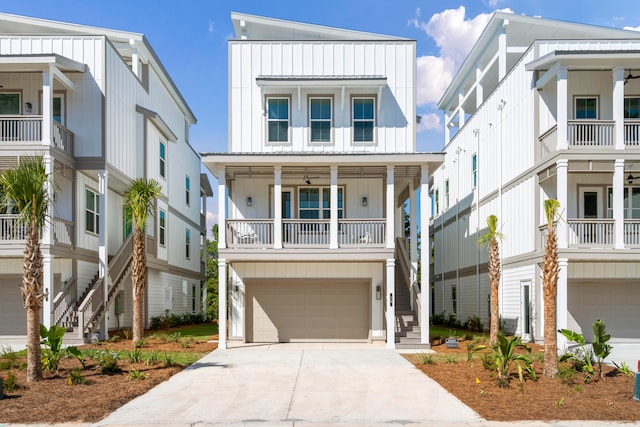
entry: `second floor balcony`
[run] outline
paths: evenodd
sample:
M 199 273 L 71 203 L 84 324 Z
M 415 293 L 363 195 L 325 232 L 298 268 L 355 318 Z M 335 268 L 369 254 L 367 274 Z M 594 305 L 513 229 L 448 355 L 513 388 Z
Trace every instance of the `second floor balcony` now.
M 42 147 L 49 144 L 43 138 L 43 117 L 32 115 L 21 115 L 17 116 L 0 116 L 0 144 L 4 145 L 9 144 Z M 73 148 L 74 136 L 71 131 L 53 119 L 50 145 L 64 152 L 69 156 L 73 156 Z

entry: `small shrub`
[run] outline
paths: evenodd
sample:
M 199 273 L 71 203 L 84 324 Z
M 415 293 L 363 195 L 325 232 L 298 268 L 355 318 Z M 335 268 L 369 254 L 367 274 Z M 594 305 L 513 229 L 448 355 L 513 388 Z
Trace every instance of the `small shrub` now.
M 464 324 L 465 328 L 472 331 L 479 332 L 483 332 L 484 328 L 483 324 L 478 316 L 472 316 L 468 317 Z
M 131 329 L 127 328 L 126 328 L 122 330 L 122 333 L 125 340 L 127 340 L 131 339 L 132 333 Z
M 81 370 L 80 368 L 74 368 L 69 374 L 69 376 L 67 380 L 67 384 L 70 385 L 88 384 L 88 380 L 82 375 Z
M 142 348 L 146 347 L 147 343 L 147 337 L 144 337 L 138 340 L 134 343 L 134 347 L 135 349 Z
M 425 365 L 433 365 L 437 364 L 432 354 L 424 353 L 419 353 L 419 358 L 422 364 Z
M 166 352 L 163 356 L 163 359 L 164 367 L 170 367 L 174 366 L 175 363 L 171 354 L 167 353 Z
M 149 375 L 134 369 L 129 372 L 128 377 L 129 379 L 138 380 L 144 380 L 148 378 L 150 376 Z
M 634 377 L 635 373 L 634 372 L 624 360 L 619 366 L 616 362 L 613 362 L 614 366 L 623 374 L 629 376 Z
M 142 360 L 142 351 L 136 348 L 133 351 L 129 352 L 128 357 L 129 362 L 134 363 L 140 363 Z
M 449 364 L 453 364 L 457 363 L 457 357 L 454 355 L 449 355 L 445 357 L 444 362 Z
M 118 364 L 119 358 L 118 352 L 102 351 L 97 354 L 97 362 L 100 368 L 100 373 L 108 375 L 113 375 L 121 372 L 121 369 Z
M 20 362 L 15 352 L 11 351 L 10 347 L 6 346 L 2 346 L 0 349 L 0 370 L 20 369 Z
M 574 391 L 577 393 L 581 393 L 583 391 L 583 387 L 580 385 L 575 385 L 574 387 Z
M 179 342 L 181 339 L 181 333 L 179 332 L 174 332 L 167 335 L 167 342 Z
M 467 362 L 471 362 L 473 358 L 473 354 L 486 348 L 486 346 L 484 345 L 479 344 L 476 342 L 469 342 L 471 343 L 467 343 Z
M 15 391 L 18 387 L 17 381 L 15 376 L 12 372 L 8 371 L 7 376 L 3 381 L 3 391 L 9 393 Z
M 444 312 L 440 312 L 442 313 L 437 313 L 432 315 L 431 320 L 431 324 L 435 325 L 440 326 L 445 324 L 446 313 Z
M 156 364 L 159 363 L 160 359 L 159 355 L 157 351 L 152 351 L 148 356 L 145 362 L 145 363 L 147 366 L 151 366 Z
M 495 358 L 496 356 L 497 385 L 500 387 L 508 387 L 512 371 L 516 368 L 520 382 L 524 382 L 523 371 L 526 371 L 533 380 L 536 380 L 536 375 L 533 369 L 531 359 L 525 355 L 516 353 L 516 348 L 523 348 L 527 353 L 531 352 L 531 348 L 522 343 L 520 337 L 515 337 L 508 339 L 499 334 L 497 343 L 494 348 Z
M 557 378 L 564 384 L 571 385 L 575 383 L 578 375 L 578 373 L 571 364 L 561 363 L 558 367 Z
M 183 339 L 181 342 L 181 346 L 186 349 L 191 347 L 192 343 L 193 343 L 193 339 L 191 338 L 186 338 L 188 339 Z
M 481 358 L 483 366 L 484 369 L 488 371 L 494 371 L 496 368 L 496 358 L 495 354 L 491 353 L 484 353 Z

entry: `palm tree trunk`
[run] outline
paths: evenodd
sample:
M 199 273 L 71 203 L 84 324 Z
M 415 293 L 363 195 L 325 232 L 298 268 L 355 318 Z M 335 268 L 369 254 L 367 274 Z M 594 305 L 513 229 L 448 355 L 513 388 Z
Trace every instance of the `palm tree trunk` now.
M 558 263 L 557 240 L 555 230 L 550 228 L 547 237 L 543 266 L 544 314 L 544 357 L 543 374 L 548 377 L 556 376 L 558 364 L 557 343 L 557 309 L 556 305 L 558 273 Z
M 490 325 L 490 344 L 493 345 L 497 344 L 500 325 L 499 324 L 499 301 L 500 269 L 500 263 L 499 246 L 497 240 L 493 239 L 490 244 L 489 257 L 489 265 L 488 267 L 490 279 L 491 292 L 490 309 L 491 314 Z
M 134 237 L 134 245 L 132 273 L 133 291 L 133 345 L 144 336 L 143 306 L 144 296 L 144 291 L 146 280 L 146 265 L 145 240 L 144 231 L 136 229 Z
M 23 271 L 23 279 L 21 289 L 24 304 L 27 316 L 27 382 L 38 381 L 42 379 L 42 375 L 40 343 L 40 313 L 42 297 L 42 286 L 43 282 L 42 273 L 43 261 L 39 243 L 38 229 L 36 225 L 32 223 L 27 235 L 27 239 L 24 252 Z

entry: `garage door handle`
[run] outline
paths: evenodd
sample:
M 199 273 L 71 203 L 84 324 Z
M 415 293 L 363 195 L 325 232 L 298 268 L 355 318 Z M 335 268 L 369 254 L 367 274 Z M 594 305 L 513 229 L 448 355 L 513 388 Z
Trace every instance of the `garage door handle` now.
M 393 307 L 393 293 L 390 293 L 389 301 L 390 305 L 390 307 Z

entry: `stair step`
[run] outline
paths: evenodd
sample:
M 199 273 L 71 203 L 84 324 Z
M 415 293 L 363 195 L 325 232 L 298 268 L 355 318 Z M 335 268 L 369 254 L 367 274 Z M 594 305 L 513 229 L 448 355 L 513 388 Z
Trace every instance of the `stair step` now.
M 414 343 L 396 343 L 395 346 L 396 349 L 408 349 L 406 350 L 413 349 L 417 350 L 420 349 L 431 349 L 430 344 Z

